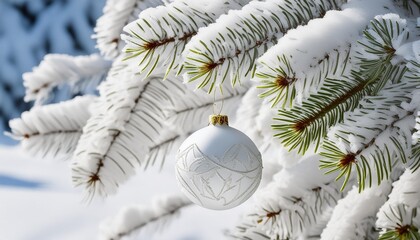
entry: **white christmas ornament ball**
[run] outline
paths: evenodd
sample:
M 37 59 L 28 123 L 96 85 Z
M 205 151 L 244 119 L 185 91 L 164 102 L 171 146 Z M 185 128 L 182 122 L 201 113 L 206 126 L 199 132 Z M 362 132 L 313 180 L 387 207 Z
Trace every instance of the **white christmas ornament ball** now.
M 177 155 L 176 172 L 177 180 L 184 193 L 192 202 L 206 208 L 217 210 L 222 210 L 235 207 L 247 200 L 257 189 L 261 180 L 262 172 L 262 161 L 260 152 L 256 146 L 250 138 L 240 131 L 228 126 L 227 121 L 227 116 L 223 115 L 214 115 L 210 117 L 210 125 L 195 132 L 182 143 Z

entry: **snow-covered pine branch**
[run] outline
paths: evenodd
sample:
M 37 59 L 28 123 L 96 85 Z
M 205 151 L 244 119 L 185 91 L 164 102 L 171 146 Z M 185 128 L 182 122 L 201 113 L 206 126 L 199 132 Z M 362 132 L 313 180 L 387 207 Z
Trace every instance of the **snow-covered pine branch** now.
M 88 197 L 93 197 L 94 195 L 105 196 L 116 192 L 118 186 L 134 174 L 136 166 L 142 165 L 150 148 L 166 140 L 167 136 L 171 134 L 164 124 L 163 107 L 170 103 L 171 99 L 182 87 L 182 83 L 173 79 L 169 79 L 163 82 L 161 77 L 153 77 L 144 81 L 126 69 L 111 77 L 101 87 L 100 105 L 89 120 L 83 130 L 83 134 L 76 149 L 72 170 L 73 174 L 73 181 L 75 185 L 84 185 Z
M 368 75 L 376 75 L 375 71 L 386 62 L 390 62 L 394 65 L 398 65 L 400 56 L 396 54 L 399 49 L 403 48 L 406 43 L 412 41 L 410 38 L 410 33 L 411 29 L 408 28 L 406 19 L 401 19 L 397 14 L 390 13 L 384 15 L 376 16 L 371 22 L 368 29 L 364 31 L 363 38 L 359 40 L 354 50 L 359 54 L 355 57 L 359 60 L 358 64 L 361 71 Z M 406 61 L 402 64 L 406 65 Z
M 82 129 L 90 116 L 89 106 L 93 103 L 96 97 L 87 95 L 82 97 L 77 97 L 69 101 L 55 104 L 34 107 L 29 111 L 22 113 L 21 118 L 14 119 L 10 121 L 11 132 L 10 135 L 14 138 L 21 140 L 22 145 L 25 150 L 32 154 L 47 156 L 70 158 L 73 153 L 79 139 L 82 133 Z
M 417 214 L 420 209 L 420 185 L 418 184 L 420 180 L 420 171 L 413 171 L 407 168 L 400 179 L 393 184 L 393 189 L 387 202 L 382 206 L 377 215 L 377 219 L 376 226 L 382 230 L 380 234 L 381 235 L 379 239 L 419 239 L 420 235 L 418 231 L 420 228 L 420 215 Z
M 280 109 L 277 116 L 274 118 L 275 122 L 272 126 L 276 132 L 274 136 L 280 139 L 284 146 L 291 150 L 297 149 L 299 153 L 305 153 L 314 144 L 316 152 L 329 128 L 342 120 L 343 113 L 358 106 L 358 101 L 365 95 L 372 92 L 372 87 L 367 87 L 366 84 L 370 79 L 357 79 L 359 78 L 350 79 L 342 77 L 341 79 L 326 79 L 323 86 L 318 92 L 307 99 L 302 106 L 297 106 L 291 109 Z
M 232 1 L 218 0 L 209 1 L 183 0 L 176 0 L 170 4 L 148 9 L 140 13 L 139 18 L 127 25 L 124 29 L 125 34 L 121 38 L 127 43 L 123 50 L 125 59 L 130 61 L 133 65 L 143 76 L 147 77 L 156 70 L 160 73 L 165 73 L 165 77 L 173 70 L 177 69 L 181 53 L 187 43 L 197 32 L 199 28 L 206 26 L 214 21 L 221 15 L 226 13 L 231 9 L 236 9 L 240 8 L 250 0 L 236 0 Z
M 180 146 L 182 142 L 190 133 L 182 134 L 181 134 L 174 133 L 169 135 L 158 143 L 154 145 L 149 148 L 146 155 L 144 159 L 144 163 L 143 168 L 146 170 L 148 167 L 153 166 L 160 166 L 160 169 L 162 169 L 167 157 L 172 156 L 174 156 L 170 154 L 174 154 L 175 149 Z
M 411 154 L 412 135 L 415 124 L 415 115 L 420 109 L 420 91 L 414 91 L 416 86 L 418 86 L 418 80 L 411 82 L 405 81 L 398 84 L 392 84 L 385 88 L 376 96 L 372 96 L 366 97 L 359 107 L 352 112 L 347 114 L 343 122 L 331 129 L 328 135 L 328 141 L 324 142 L 322 154 L 326 158 L 321 163 L 320 167 L 328 170 L 328 173 L 339 171 L 338 179 L 345 176 L 344 187 L 347 179 L 353 175 L 354 169 L 356 169 L 359 186 L 359 191 L 364 189 L 367 186 L 372 186 L 372 183 L 376 178 L 378 186 L 383 179 L 388 179 L 393 169 L 402 163 L 410 162 Z
M 271 107 L 275 107 L 279 103 L 281 108 L 285 108 L 293 106 L 296 101 L 299 104 L 312 93 L 316 91 L 322 84 L 326 78 L 333 78 L 339 76 L 346 75 L 345 72 L 349 63 L 350 44 L 346 46 L 339 47 L 326 54 L 315 64 L 310 66 L 304 71 L 300 71 L 296 72 L 296 68 L 292 67 L 291 63 L 286 55 L 279 56 L 276 59 L 277 65 L 271 65 L 267 64 L 260 58 L 262 67 L 256 69 L 254 80 L 261 82 L 257 87 L 264 90 L 259 96 L 263 98 L 268 98 L 271 103 Z M 279 42 L 284 39 L 290 39 L 285 37 L 286 38 L 281 38 Z M 275 68 L 270 66 L 278 66 Z
M 129 23 L 137 19 L 140 12 L 148 8 L 157 6 L 163 4 L 163 0 L 108 0 L 103 10 L 103 14 L 97 21 L 94 29 L 95 33 L 94 38 L 96 39 L 97 43 L 96 47 L 100 50 L 102 56 L 103 56 L 107 59 L 115 59 L 119 55 L 124 45 L 120 37 L 123 27 Z
M 397 67 L 389 67 L 384 73 L 381 68 L 382 75 L 380 79 L 364 78 L 360 76 L 354 75 L 350 77 L 342 77 L 338 79 L 325 79 L 323 86 L 316 94 L 312 94 L 301 106 L 295 106 L 291 109 L 282 109 L 278 110 L 278 116 L 274 117 L 275 122 L 272 126 L 276 132 L 274 136 L 280 139 L 285 147 L 289 149 L 297 149 L 299 153 L 304 153 L 312 147 L 317 151 L 328 131 L 330 127 L 342 121 L 345 112 L 353 109 L 358 106 L 361 99 L 367 95 L 375 94 L 386 81 L 400 77 L 402 71 Z
M 337 206 L 334 208 L 333 213 L 326 227 L 321 234 L 321 240 L 339 240 L 344 239 L 348 240 L 371 239 L 378 239 L 379 231 L 375 228 L 376 218 L 376 214 L 383 204 L 388 200 L 388 196 L 392 188 L 392 182 L 399 178 L 403 171 L 398 166 L 397 169 L 388 180 L 382 181 L 380 185 L 375 185 L 370 188 L 360 192 L 357 186 L 354 186 L 343 199 L 339 200 Z
M 231 11 L 226 15 L 221 16 L 216 22 L 205 28 L 200 29 L 197 35 L 193 37 L 184 50 L 182 66 L 184 73 L 184 80 L 187 82 L 198 81 L 197 88 L 206 88 L 210 93 L 216 85 L 220 85 L 227 79 L 232 85 L 249 80 L 254 70 L 254 62 L 260 56 L 290 29 L 306 23 L 313 18 L 322 17 L 329 9 L 336 9 L 344 2 L 340 0 L 321 0 L 311 1 L 305 0 L 293 1 L 269 0 L 264 2 L 253 1 L 240 10 L 235 11 Z
M 307 230 L 318 221 L 320 216 L 324 214 L 327 209 L 334 207 L 338 200 L 343 196 L 339 191 L 339 187 L 329 175 L 323 175 L 318 171 L 313 171 L 320 156 L 314 155 L 306 158 L 296 165 L 290 168 L 284 168 L 274 176 L 273 182 L 268 185 L 257 193 L 256 198 L 256 208 L 247 214 L 253 220 L 247 219 L 246 222 L 252 222 L 258 229 L 262 229 L 272 239 L 294 239 L 300 236 L 305 236 Z M 239 239 L 243 239 L 244 235 L 240 232 L 237 232 Z
M 106 77 L 108 71 L 111 66 L 111 62 L 105 60 L 97 54 L 93 54 L 88 56 L 75 56 L 77 57 L 61 54 L 49 54 L 44 57 L 44 59 L 39 66 L 34 68 L 33 71 L 23 74 L 24 84 L 26 91 L 25 101 L 31 101 L 35 100 L 35 104 L 42 104 L 51 94 L 54 88 L 68 84 L 74 93 L 79 92 L 88 87 L 94 87 Z
M 227 237 L 232 238 L 230 239 L 249 240 L 269 240 L 270 238 L 261 227 L 260 225 L 256 225 L 251 216 L 243 216 L 239 225 L 235 226 L 235 229 L 231 230 L 230 230 L 226 233 Z
M 346 70 L 349 54 L 350 45 L 357 40 L 360 34 L 365 27 L 376 15 L 385 13 L 392 9 L 392 4 L 388 1 L 371 1 L 367 7 L 365 1 L 353 1 L 342 6 L 343 11 L 328 11 L 323 18 L 311 20 L 307 25 L 291 30 L 263 55 L 257 61 L 257 65 L 254 80 L 261 82 L 258 87 L 266 90 L 259 96 L 264 97 L 270 97 L 273 106 L 280 103 L 282 107 L 288 107 L 293 104 L 294 97 L 297 97 L 298 104 L 311 93 L 318 90 L 325 78 L 344 75 L 348 75 Z
M 420 225 L 420 215 L 418 215 L 418 208 L 412 208 L 403 204 L 397 204 L 391 205 L 386 203 L 383 207 L 388 207 L 385 214 L 382 214 L 382 207 L 378 215 L 377 226 L 382 229 L 379 236 L 378 240 L 401 239 L 401 240 L 410 239 L 420 239 L 420 235 L 418 230 Z M 385 218 L 381 215 L 385 215 L 389 220 L 385 222 L 378 219 L 383 219 Z
M 407 68 L 401 67 L 399 63 L 395 66 L 391 65 L 391 60 L 395 55 L 395 51 L 400 45 L 403 40 L 407 38 L 408 32 L 403 25 L 405 23 L 394 15 L 384 15 L 383 17 L 379 16 L 372 22 L 368 30 L 366 30 L 357 47 L 353 48 L 350 57 L 359 59 L 352 67 L 357 67 L 359 71 L 353 70 L 349 76 L 343 76 L 336 79 L 325 79 L 320 89 L 315 94 L 311 94 L 302 104 L 301 106 L 297 105 L 290 109 L 280 109 L 276 118 L 276 122 L 273 126 L 274 130 L 279 131 L 274 135 L 282 140 L 283 145 L 291 149 L 298 149 L 299 153 L 304 153 L 313 145 L 316 152 L 329 128 L 342 121 L 345 112 L 353 110 L 364 96 L 371 95 L 375 95 L 389 82 L 400 82 Z M 404 66 L 405 62 L 400 64 Z
M 383 182 L 378 186 L 374 186 L 360 193 L 357 187 L 353 187 L 343 199 L 339 200 L 326 227 L 323 231 L 321 237 L 322 240 L 340 240 L 344 239 L 349 240 L 372 239 L 378 239 L 378 232 L 374 231 L 376 219 L 376 214 L 381 206 L 386 202 L 388 194 L 391 192 L 391 180 L 383 181 Z
M 183 208 L 193 205 L 184 195 L 175 195 L 162 198 L 160 198 L 154 201 L 153 206 L 136 205 L 124 207 L 115 217 L 107 219 L 100 225 L 101 239 L 108 240 L 117 240 L 147 231 L 161 229 L 176 217 Z

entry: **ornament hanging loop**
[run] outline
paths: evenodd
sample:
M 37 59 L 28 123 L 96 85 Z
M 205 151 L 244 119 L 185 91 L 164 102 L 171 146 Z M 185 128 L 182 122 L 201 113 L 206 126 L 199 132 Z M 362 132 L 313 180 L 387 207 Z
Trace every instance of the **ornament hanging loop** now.
M 221 105 L 218 113 L 216 113 L 216 104 L 217 106 L 216 99 L 216 91 L 218 90 L 214 90 L 213 95 L 213 115 L 220 115 L 223 109 L 224 104 L 223 91 L 221 86 L 220 85 L 219 89 L 222 97 L 220 101 L 221 103 Z

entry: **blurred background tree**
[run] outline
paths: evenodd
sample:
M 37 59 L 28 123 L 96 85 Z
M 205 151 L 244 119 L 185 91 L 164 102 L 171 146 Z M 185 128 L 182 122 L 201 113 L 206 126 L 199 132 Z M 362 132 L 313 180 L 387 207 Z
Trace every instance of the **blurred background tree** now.
M 22 74 L 29 71 L 41 61 L 45 54 L 52 53 L 74 55 L 81 55 L 96 52 L 95 43 L 92 37 L 96 19 L 101 15 L 105 0 L 99 0 L 90 1 L 82 0 L 6 0 L 0 2 L 0 133 L 0 144 L 14 144 L 13 140 L 3 135 L 4 130 L 8 130 L 8 121 L 12 118 L 18 117 L 22 111 L 29 109 L 31 104 L 24 101 L 25 91 L 22 81 Z M 63 89 L 55 94 L 54 99 L 65 99 L 73 97 L 67 89 Z

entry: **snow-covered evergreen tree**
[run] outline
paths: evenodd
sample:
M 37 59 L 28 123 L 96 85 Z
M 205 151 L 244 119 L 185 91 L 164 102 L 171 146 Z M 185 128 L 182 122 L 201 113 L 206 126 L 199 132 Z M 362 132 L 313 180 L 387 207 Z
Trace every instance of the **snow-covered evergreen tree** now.
M 95 43 L 91 38 L 93 25 L 100 14 L 104 3 L 103 0 L 88 1 L 80 0 L 69 1 L 59 0 L 6 0 L 0 2 L 0 133 L 6 129 L 9 119 L 18 117 L 21 112 L 29 108 L 31 104 L 24 102 L 25 90 L 22 84 L 22 73 L 30 71 L 32 67 L 38 64 L 45 54 L 50 53 L 77 55 L 95 52 Z M 7 138 L 0 134 L 0 143 L 9 142 L 11 138 Z M 61 90 L 61 98 L 66 98 L 66 91 Z
M 77 57 L 47 55 L 41 65 L 25 75 L 26 99 L 36 101 L 38 105 L 10 123 L 12 136 L 21 140 L 24 147 L 33 152 L 72 159 L 72 173 L 74 185 L 84 188 L 87 199 L 115 194 L 120 186 L 140 168 L 160 167 L 185 137 L 205 125 L 213 104 L 223 103 L 225 112 L 234 120 L 233 126 L 245 132 L 256 142 L 262 153 L 265 168 L 262 187 L 255 193 L 255 204 L 226 236 L 230 238 L 245 239 L 419 239 L 420 186 L 418 182 L 420 159 L 420 3 L 416 0 L 258 0 L 207 1 L 185 0 L 164 1 L 154 0 L 108 0 L 103 15 L 97 22 L 95 36 L 101 56 Z M 110 219 L 102 225 L 104 239 L 118 239 L 151 225 L 157 225 L 191 204 L 182 195 L 161 199 L 153 208 L 138 206 L 126 208 L 114 219 Z M 81 91 L 87 86 L 97 84 L 102 75 L 107 79 L 99 85 L 99 96 L 83 96 L 67 102 L 42 106 L 54 86 L 67 84 Z

